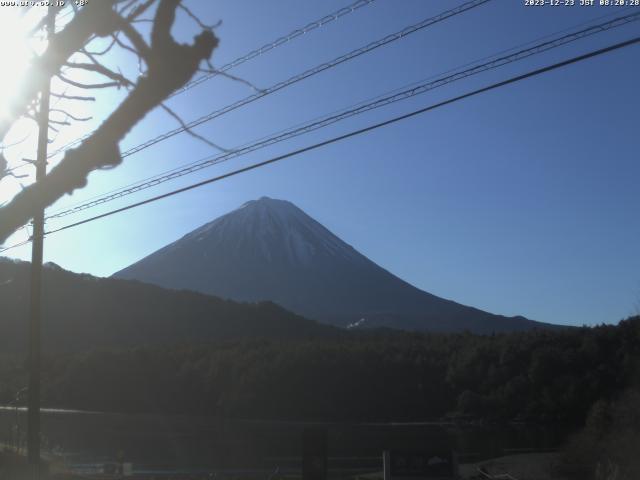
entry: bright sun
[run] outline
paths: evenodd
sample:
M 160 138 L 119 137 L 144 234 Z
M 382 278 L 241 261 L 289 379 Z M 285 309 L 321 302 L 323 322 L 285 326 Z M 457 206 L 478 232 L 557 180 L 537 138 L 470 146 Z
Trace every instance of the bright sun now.
M 26 71 L 33 54 L 27 36 L 29 29 L 30 20 L 21 15 L 19 9 L 11 7 L 2 9 L 0 16 L 0 63 L 3 73 L 0 77 L 0 117 L 5 117 L 8 113 L 8 109 L 12 98 L 20 88 L 25 78 Z
M 27 70 L 34 55 L 32 49 L 41 47 L 41 41 L 28 38 L 28 33 L 38 21 L 33 15 L 21 15 L 21 9 L 14 7 L 4 7 L 0 13 L 0 64 L 2 68 L 2 75 L 0 75 L 0 120 L 6 119 L 9 115 L 11 102 L 16 96 L 27 78 Z M 23 121 L 18 119 L 12 126 L 5 138 L 0 138 L 0 146 L 4 146 L 13 142 L 15 138 L 23 136 L 30 131 L 31 126 Z M 20 190 L 20 184 L 12 179 L 5 177 L 4 181 L 0 182 L 0 203 L 5 202 Z M 3 155 L 11 162 L 11 153 L 2 149 Z

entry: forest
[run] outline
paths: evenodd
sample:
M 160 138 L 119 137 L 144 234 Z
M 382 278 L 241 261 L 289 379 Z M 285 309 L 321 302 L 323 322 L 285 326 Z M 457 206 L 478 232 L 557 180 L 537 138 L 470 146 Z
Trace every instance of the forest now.
M 184 413 L 233 418 L 340 421 L 421 421 L 425 420 L 553 422 L 576 426 L 583 424 L 594 403 L 612 401 L 640 384 L 640 317 L 633 317 L 613 325 L 490 335 L 409 333 L 389 330 L 346 332 L 342 335 L 290 339 L 258 338 L 212 342 L 196 345 L 156 346 L 60 353 L 45 358 L 43 376 L 43 404 L 49 407 L 118 412 Z M 26 382 L 23 359 L 7 355 L 0 365 L 0 403 L 9 405 Z
M 386 329 L 353 331 L 307 332 L 303 335 L 277 338 L 269 328 L 266 335 L 191 343 L 153 345 L 121 348 L 95 347 L 85 351 L 54 352 L 43 359 L 43 406 L 107 412 L 202 415 L 228 419 L 342 422 L 346 423 L 439 421 L 461 425 L 496 425 L 516 422 L 522 425 L 549 425 L 573 433 L 563 442 L 560 467 L 568 478 L 591 479 L 596 471 L 624 471 L 628 478 L 639 478 L 640 468 L 635 447 L 640 441 L 640 416 L 636 408 L 640 399 L 640 315 L 612 325 L 485 335 L 404 332 Z M 23 356 L 8 353 L 0 358 L 0 405 L 25 405 L 26 368 Z

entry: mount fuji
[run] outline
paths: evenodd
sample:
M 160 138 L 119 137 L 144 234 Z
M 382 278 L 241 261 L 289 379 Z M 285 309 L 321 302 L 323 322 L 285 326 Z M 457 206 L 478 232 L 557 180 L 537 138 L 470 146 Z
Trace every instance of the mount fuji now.
M 507 317 L 493 314 L 432 295 L 407 283 L 368 259 L 290 202 L 262 197 L 212 221 L 115 274 L 116 278 L 142 281 L 173 289 L 185 289 L 240 301 L 271 301 L 308 318 L 347 328 L 383 327 L 425 331 L 469 331 L 483 333 L 525 330 L 536 327 L 553 327 L 547 324 L 532 321 L 522 317 Z

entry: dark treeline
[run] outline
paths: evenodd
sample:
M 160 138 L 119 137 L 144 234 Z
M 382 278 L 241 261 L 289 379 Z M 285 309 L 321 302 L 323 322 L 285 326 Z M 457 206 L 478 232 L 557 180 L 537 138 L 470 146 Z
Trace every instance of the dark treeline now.
M 114 351 L 107 350 L 58 355 L 45 360 L 43 395 L 46 406 L 106 411 L 205 414 L 231 418 L 405 421 L 440 419 L 448 415 L 495 420 L 545 421 L 576 425 L 582 423 L 595 402 L 613 400 L 637 380 L 640 351 L 640 316 L 614 326 L 480 336 L 469 334 L 427 334 L 374 331 L 314 340 L 260 340 L 230 341 L 197 346 L 136 348 Z M 4 361 L 0 371 L 0 402 L 7 404 L 24 382 L 24 370 L 21 364 Z
M 134 281 L 123 281 L 69 272 L 49 263 L 43 270 L 43 350 L 51 353 L 74 352 L 101 349 L 182 344 L 206 344 L 212 341 L 255 338 L 287 339 L 329 337 L 339 335 L 338 329 L 309 320 L 290 312 L 271 302 L 239 303 L 189 291 L 168 290 Z M 30 264 L 26 262 L 16 262 L 0 257 L 0 353 L 16 353 L 27 349 L 27 329 Z
M 637 454 L 640 443 L 640 391 L 637 387 L 626 390 L 622 394 L 610 399 L 600 399 L 592 407 L 586 420 L 584 428 L 569 438 L 564 447 L 561 467 L 566 477 L 584 480 L 612 479 L 629 480 L 640 478 L 640 459 Z

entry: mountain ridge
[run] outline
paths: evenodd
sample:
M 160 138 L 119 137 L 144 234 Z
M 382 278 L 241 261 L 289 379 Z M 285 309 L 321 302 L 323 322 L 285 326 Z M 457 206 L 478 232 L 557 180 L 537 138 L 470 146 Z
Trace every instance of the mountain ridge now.
M 263 197 L 245 203 L 238 208 L 209 222 L 115 274 L 114 278 L 135 279 L 169 288 L 181 288 L 241 301 L 269 300 L 305 317 L 341 327 L 388 327 L 410 330 L 494 332 L 499 331 L 526 330 L 535 327 L 554 327 L 519 316 L 509 317 L 493 314 L 438 297 L 415 287 L 370 260 L 289 201 Z
M 70 272 L 54 264 L 46 264 L 43 273 L 42 323 L 44 347 L 46 352 L 69 351 L 81 351 L 102 348 L 186 344 L 199 344 L 217 341 L 258 338 L 275 339 L 294 339 L 340 335 L 340 330 L 300 317 L 271 302 L 246 304 L 225 300 L 197 292 L 164 289 L 160 287 L 135 281 L 102 278 Z M 26 347 L 30 263 L 0 258 L 0 351 L 15 351 Z

